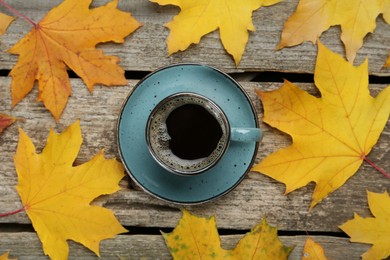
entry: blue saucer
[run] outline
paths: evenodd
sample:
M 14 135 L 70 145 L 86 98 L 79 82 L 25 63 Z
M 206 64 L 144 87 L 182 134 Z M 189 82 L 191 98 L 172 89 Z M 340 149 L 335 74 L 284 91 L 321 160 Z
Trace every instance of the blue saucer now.
M 177 64 L 160 69 L 150 74 L 138 83 L 124 103 L 118 121 L 118 144 L 120 157 L 127 171 L 132 179 L 147 192 L 165 201 L 183 204 L 195 204 L 205 202 L 218 197 L 230 191 L 240 183 L 250 169 L 257 153 L 258 143 L 231 142 L 228 149 L 218 163 L 212 168 L 200 174 L 192 176 L 181 176 L 170 172 L 161 167 L 153 158 L 149 151 L 146 143 L 145 130 L 149 114 L 158 103 L 170 95 L 181 92 L 193 92 L 204 96 L 215 102 L 225 113 L 232 127 L 259 127 L 256 113 L 246 93 L 232 78 L 218 70 L 211 67 L 197 64 Z

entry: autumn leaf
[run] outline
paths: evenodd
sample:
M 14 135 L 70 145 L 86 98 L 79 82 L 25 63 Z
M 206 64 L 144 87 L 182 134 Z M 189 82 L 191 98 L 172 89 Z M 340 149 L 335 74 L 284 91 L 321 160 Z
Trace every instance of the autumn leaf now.
M 327 49 L 324 45 L 318 42 L 318 54 L 314 76 L 315 84 L 321 93 L 321 97 L 317 98 L 300 89 L 295 85 L 286 81 L 280 90 L 268 92 L 256 91 L 263 103 L 264 109 L 264 122 L 292 136 L 293 143 L 289 147 L 281 149 L 270 155 L 252 169 L 269 176 L 286 185 L 286 194 L 306 185 L 313 180 L 316 184 L 310 209 L 332 192 L 341 186 L 357 171 L 364 160 L 370 162 L 367 156 L 379 137 L 389 117 L 390 109 L 390 87 L 385 88 L 375 99 L 370 94 L 368 88 L 368 64 L 367 59 L 362 65 L 355 67 L 336 54 Z
M 13 259 L 9 258 L 9 252 L 7 252 L 1 255 L 0 256 L 0 260 L 17 260 L 15 259 L 11 258 Z
M 9 258 L 9 252 L 7 252 L 2 255 L 0 255 L 0 260 L 15 260 L 18 258 Z
M 390 195 L 386 192 L 381 194 L 367 191 L 368 199 L 368 205 L 374 217 L 370 217 L 364 218 L 355 213 L 354 218 L 341 225 L 340 228 L 351 237 L 351 242 L 355 242 L 371 244 L 373 245 L 369 250 L 362 255 L 363 259 L 387 259 L 390 255 Z
M 385 1 L 384 5 L 384 9 L 383 16 L 384 20 L 389 24 L 390 24 L 390 1 Z M 386 62 L 384 66 L 386 67 L 390 67 L 390 55 L 389 55 Z
M 233 250 L 233 259 L 287 259 L 293 248 L 284 246 L 277 236 L 277 228 L 275 227 L 269 226 L 265 218 L 257 225 L 253 229 L 244 236 Z
M 284 26 L 278 46 L 279 49 L 285 47 L 297 45 L 303 42 L 308 41 L 315 43 L 321 34 L 332 26 L 337 25 L 341 25 L 341 39 L 344 44 L 346 51 L 346 56 L 349 61 L 353 62 L 356 56 L 357 51 L 363 46 L 363 39 L 368 33 L 373 32 L 376 26 L 376 19 L 382 12 L 385 19 L 390 24 L 389 5 L 385 0 L 363 0 L 359 1 L 343 0 L 300 0 L 296 10 L 292 16 L 288 19 Z
M 191 215 L 187 210 L 183 209 L 183 214 L 179 222 L 175 228 L 171 233 L 162 233 L 166 243 L 174 259 L 197 258 L 209 257 L 222 258 L 225 254 L 225 250 L 221 248 L 219 235 L 217 230 L 215 218 L 214 217 L 204 218 Z
M 12 86 L 12 105 L 14 106 L 24 98 L 33 88 L 35 80 L 38 80 L 39 88 L 38 100 L 43 102 L 48 109 L 58 121 L 71 93 L 71 88 L 66 67 L 67 66 L 83 79 L 89 90 L 93 90 L 95 84 L 114 85 L 127 85 L 123 69 L 118 66 L 119 58 L 112 56 L 105 56 L 102 51 L 95 48 L 98 43 L 112 41 L 119 43 L 123 42 L 126 36 L 141 26 L 130 14 L 117 9 L 117 0 L 110 2 L 104 6 L 92 9 L 88 8 L 92 0 L 66 0 L 57 7 L 51 10 L 28 34 L 9 50 L 11 53 L 20 55 L 18 62 L 9 74 L 13 77 Z
M 9 253 L 7 252 L 1 255 L 0 256 L 0 260 L 7 260 L 8 258 Z
M 254 31 L 255 29 L 251 19 L 253 11 L 258 9 L 262 6 L 269 6 L 279 2 L 282 0 L 250 0 L 246 1 L 236 0 L 200 0 L 196 1 L 188 0 L 149 0 L 162 5 L 174 5 L 179 7 L 182 11 L 171 21 L 165 25 L 171 30 L 167 42 L 169 55 L 179 51 L 184 51 L 193 43 L 198 44 L 202 36 L 219 29 L 222 43 L 227 52 L 232 55 L 237 66 L 239 64 L 249 37 L 248 31 Z
M 4 34 L 6 30 L 10 24 L 13 20 L 14 18 L 5 14 L 1 13 L 0 14 L 0 35 Z
M 43 251 L 53 259 L 66 259 L 68 255 L 67 239 L 81 243 L 99 256 L 99 244 L 102 239 L 111 238 L 117 234 L 127 232 L 119 223 L 111 211 L 102 207 L 90 205 L 91 201 L 100 195 L 114 193 L 120 189 L 118 183 L 124 175 L 123 165 L 114 159 L 106 160 L 102 150 L 88 162 L 78 166 L 72 167 L 73 163 L 77 156 L 82 142 L 80 126 L 78 121 L 66 129 L 63 133 L 58 135 L 51 130 L 47 143 L 41 154 L 37 154 L 34 145 L 26 134 L 20 129 L 18 145 L 14 160 L 19 182 L 17 186 L 17 190 L 20 196 L 25 210 L 33 225 L 43 245 Z
M 231 250 L 226 250 L 221 248 L 219 235 L 217 230 L 215 217 L 203 218 L 192 215 L 187 210 L 183 209 L 183 215 L 176 227 L 171 233 L 162 233 L 166 243 L 174 259 L 239 259 L 238 256 L 242 259 L 287 259 L 292 248 L 283 246 L 277 236 L 277 232 L 276 228 L 269 226 L 265 219 L 241 239 L 235 249 Z
M 325 255 L 324 251 L 320 244 L 316 243 L 313 239 L 309 238 L 306 241 L 303 252 L 303 255 L 302 260 L 325 260 L 327 259 Z
M 1 133 L 8 127 L 14 123 L 17 119 L 9 116 L 5 114 L 0 113 L 0 133 Z
M 384 66 L 385 67 L 390 67 L 390 54 L 389 57 L 388 57 L 386 62 Z

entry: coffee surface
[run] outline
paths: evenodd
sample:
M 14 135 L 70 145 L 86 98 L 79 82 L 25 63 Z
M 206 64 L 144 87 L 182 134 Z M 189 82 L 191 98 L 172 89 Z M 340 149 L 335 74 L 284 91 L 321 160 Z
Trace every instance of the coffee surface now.
M 170 137 L 169 146 L 173 154 L 182 159 L 191 160 L 207 157 L 216 149 L 223 134 L 220 124 L 204 107 L 194 104 L 185 104 L 173 110 L 166 119 L 167 130 Z

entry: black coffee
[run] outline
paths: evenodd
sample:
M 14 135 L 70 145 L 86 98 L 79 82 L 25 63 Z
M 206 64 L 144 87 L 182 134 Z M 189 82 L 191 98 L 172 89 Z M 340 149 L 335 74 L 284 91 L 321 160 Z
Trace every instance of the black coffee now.
M 216 119 L 206 109 L 199 105 L 193 104 L 185 104 L 173 110 L 166 119 L 166 124 L 168 133 L 171 138 L 169 142 L 169 148 L 171 149 L 172 153 L 182 159 L 192 160 L 207 157 L 216 149 L 219 141 L 223 133 L 220 125 Z

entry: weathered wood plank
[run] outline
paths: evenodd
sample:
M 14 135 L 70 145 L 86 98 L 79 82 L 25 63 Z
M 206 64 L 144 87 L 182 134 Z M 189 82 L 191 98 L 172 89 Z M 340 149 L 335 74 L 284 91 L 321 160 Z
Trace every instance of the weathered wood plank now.
M 161 235 L 120 235 L 113 239 L 102 241 L 100 248 L 101 259 L 172 259 L 163 239 Z M 16 257 L 21 260 L 28 259 L 49 259 L 44 256 L 41 244 L 37 237 L 34 233 L 23 232 L 11 233 L 2 233 L 0 240 L 0 253 L 10 251 L 10 257 Z M 348 242 L 349 239 L 326 236 L 314 236 L 312 238 L 323 246 L 325 253 L 329 259 L 359 259 L 360 255 L 369 249 L 369 245 L 353 243 Z M 306 236 L 281 236 L 280 238 L 286 246 L 296 246 L 288 258 L 291 260 L 302 259 L 302 253 L 304 244 L 307 238 Z M 74 242 L 70 241 L 70 250 L 69 259 L 98 259 L 93 253 L 84 247 Z M 222 247 L 226 249 L 232 249 L 244 235 L 225 235 L 221 237 Z
M 250 173 L 234 191 L 223 197 L 207 204 L 188 207 L 192 212 L 207 216 L 216 214 L 219 228 L 236 229 L 249 229 L 260 220 L 263 215 L 267 215 L 270 223 L 276 225 L 282 230 L 330 231 L 339 232 L 338 225 L 353 217 L 353 211 L 365 216 L 370 216 L 367 206 L 366 189 L 377 192 L 382 192 L 389 188 L 390 181 L 377 172 L 367 164 L 363 164 L 360 170 L 342 187 L 333 193 L 310 212 L 308 211 L 313 185 L 307 186 L 284 197 L 284 186 L 269 178 L 256 173 Z M 59 132 L 77 119 L 81 120 L 84 142 L 75 164 L 80 164 L 88 160 L 103 147 L 107 157 L 118 157 L 116 142 L 116 121 L 123 101 L 137 81 L 129 81 L 129 86 L 109 88 L 97 87 L 91 95 L 79 79 L 72 80 L 73 94 L 58 125 L 40 102 L 36 103 L 36 89 L 11 111 L 9 86 L 10 78 L 0 78 L 0 111 L 25 119 L 8 128 L 0 137 L 0 152 L 1 156 L 0 173 L 0 211 L 9 211 L 21 207 L 19 199 L 14 187 L 18 183 L 12 159 L 15 152 L 18 138 L 17 127 L 21 127 L 31 138 L 39 151 L 44 147 L 50 126 Z M 97 202 L 113 210 L 123 225 L 129 226 L 160 227 L 173 227 L 180 217 L 180 207 L 152 198 L 131 183 L 129 183 L 127 178 L 122 181 L 123 190 L 113 195 L 100 198 Z M 257 160 L 261 160 L 269 153 L 290 143 L 291 138 L 264 124 L 260 124 L 266 134 L 260 146 Z M 386 170 L 390 172 L 390 122 L 387 126 L 369 157 Z M 242 84 L 250 95 L 259 113 L 262 118 L 262 107 L 254 92 L 254 88 L 273 89 L 280 87 L 281 83 L 253 83 L 243 82 Z M 7 218 L 0 218 L 1 223 L 30 223 L 23 213 Z M 385 87 L 384 85 L 374 85 L 370 88 L 376 93 Z M 315 91 L 311 84 L 299 84 L 311 92 Z
M 119 8 L 131 12 L 144 26 L 128 37 L 123 45 L 109 44 L 99 45 L 108 55 L 120 56 L 122 68 L 128 71 L 150 71 L 167 64 L 178 62 L 198 62 L 215 66 L 227 72 L 251 72 L 274 71 L 294 73 L 313 73 L 316 55 L 316 47 L 310 43 L 291 48 L 275 51 L 284 23 L 294 10 L 298 0 L 284 1 L 272 7 L 258 9 L 252 16 L 257 30 L 251 34 L 241 63 L 237 68 L 232 59 L 223 48 L 217 31 L 203 37 L 199 45 L 191 46 L 187 51 L 168 56 L 165 41 L 169 32 L 163 25 L 175 16 L 180 9 L 170 6 L 162 7 L 145 0 L 119 1 Z M 363 164 L 359 171 L 342 187 L 333 193 L 309 213 L 308 209 L 314 184 L 283 196 L 284 186 L 265 176 L 251 172 L 234 191 L 210 203 L 186 207 L 195 214 L 205 216 L 216 215 L 218 228 L 233 230 L 248 230 L 266 215 L 270 224 L 278 226 L 279 230 L 292 231 L 306 231 L 341 232 L 338 226 L 353 216 L 353 211 L 363 216 L 371 215 L 367 206 L 366 191 L 382 192 L 390 187 L 390 181 L 382 176 L 367 164 Z M 0 213 L 20 208 L 21 204 L 15 189 L 17 179 L 12 160 L 18 140 L 18 127 L 23 128 L 31 138 L 39 151 L 44 147 L 50 126 L 59 132 L 77 119 L 81 120 L 84 142 L 75 164 L 84 163 L 101 149 L 105 149 L 106 157 L 118 157 L 116 142 L 116 121 L 123 101 L 137 81 L 131 80 L 126 87 L 107 88 L 98 86 L 92 94 L 88 92 L 83 83 L 77 79 L 72 79 L 73 93 L 58 125 L 40 102 L 36 104 L 37 89 L 12 110 L 9 90 L 10 78 L 0 77 L 0 111 L 23 119 L 6 130 L 0 137 Z M 164 202 L 151 197 L 139 188 L 127 177 L 121 181 L 122 190 L 115 194 L 97 199 L 95 203 L 112 209 L 122 224 L 131 227 L 173 228 L 181 217 L 180 206 Z M 114 239 L 101 242 L 102 259 L 117 259 L 121 257 L 128 259 L 171 259 L 161 235 L 121 235 Z M 24 212 L 5 218 L 0 218 L 0 254 L 11 249 L 11 255 L 23 259 L 46 259 L 35 233 L 10 231 L 11 223 L 31 223 Z M 375 33 L 366 37 L 364 46 L 359 52 L 355 63 L 359 64 L 368 56 L 370 74 L 390 76 L 390 69 L 382 68 L 390 49 L 390 27 L 379 17 Z M 361 244 L 349 243 L 347 239 L 327 236 L 316 236 L 315 240 L 323 245 L 330 259 L 356 259 L 370 246 Z M 10 70 L 18 58 L 5 52 L 32 28 L 26 21 L 17 18 L 0 41 L 0 70 Z M 37 22 L 53 7 L 63 0 L 42 0 L 36 1 L 4 0 L 9 4 Z M 265 137 L 260 146 L 257 162 L 273 151 L 290 144 L 290 137 L 262 123 Z M 369 158 L 389 172 L 390 166 L 390 121 L 386 127 Z M 254 88 L 269 90 L 281 87 L 280 83 L 256 83 L 242 82 L 243 87 L 247 90 L 256 106 L 260 118 L 262 118 L 262 107 L 254 92 Z M 321 41 L 338 53 L 345 54 L 339 38 L 340 28 L 332 28 L 321 37 Z M 285 237 L 280 238 L 289 246 L 297 245 L 289 259 L 300 259 L 305 236 Z M 96 259 L 92 252 L 71 241 L 70 259 Z M 243 235 L 222 236 L 222 243 L 225 248 L 232 248 Z M 372 94 L 376 95 L 385 85 L 371 85 Z M 316 92 L 311 84 L 299 84 L 311 93 Z M 95 0 L 92 6 L 98 6 L 109 0 Z M 0 12 L 9 13 L 1 5 Z
M 257 71 L 278 71 L 308 73 L 313 73 L 316 55 L 316 46 L 310 43 L 305 43 L 296 47 L 275 51 L 284 23 L 296 7 L 298 0 L 283 1 L 271 7 L 263 7 L 253 13 L 253 22 L 256 28 L 255 32 L 250 33 L 250 38 L 240 64 L 237 69 L 232 59 L 224 50 L 219 38 L 219 32 L 213 32 L 202 38 L 200 44 L 192 46 L 187 51 L 168 56 L 165 41 L 169 32 L 163 25 L 169 21 L 179 12 L 178 8 L 171 6 L 163 7 L 145 0 L 136 0 L 132 1 L 120 1 L 119 7 L 123 10 L 131 12 L 136 19 L 143 23 L 143 27 L 127 38 L 124 45 L 106 44 L 100 46 L 108 55 L 116 55 L 121 58 L 121 64 L 125 70 L 134 71 L 151 71 L 161 66 L 177 62 L 200 62 L 218 67 L 228 72 Z M 382 68 L 390 51 L 389 43 L 390 39 L 390 26 L 385 23 L 381 16 L 377 20 L 376 31 L 365 38 L 363 47 L 359 52 L 355 63 L 360 64 L 367 56 L 369 60 L 369 69 L 371 74 L 382 75 L 390 75 L 390 68 Z M 14 21 L 5 35 L 1 38 L 0 45 L 0 69 L 11 69 L 16 61 L 17 57 L 4 52 L 25 35 L 31 26 L 25 21 L 19 18 Z M 37 22 L 53 7 L 59 4 L 62 0 L 45 0 L 33 1 L 13 0 L 8 3 Z M 334 51 L 344 55 L 344 50 L 340 38 L 340 27 L 333 27 L 321 37 L 321 41 Z M 93 5 L 99 6 L 108 0 L 96 0 Z M 0 7 L 0 11 L 9 13 L 4 7 Z

